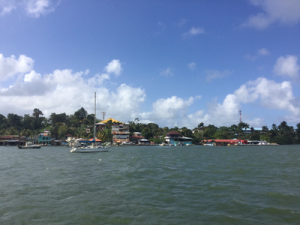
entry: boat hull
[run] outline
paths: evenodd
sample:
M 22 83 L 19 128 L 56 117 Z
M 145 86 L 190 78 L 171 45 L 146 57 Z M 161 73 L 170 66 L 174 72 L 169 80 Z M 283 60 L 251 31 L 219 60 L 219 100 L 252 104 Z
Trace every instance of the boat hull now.
M 107 148 L 73 148 L 69 151 L 72 153 L 88 153 L 103 152 L 108 152 L 109 149 Z
M 37 149 L 41 148 L 41 146 L 18 146 L 19 149 Z

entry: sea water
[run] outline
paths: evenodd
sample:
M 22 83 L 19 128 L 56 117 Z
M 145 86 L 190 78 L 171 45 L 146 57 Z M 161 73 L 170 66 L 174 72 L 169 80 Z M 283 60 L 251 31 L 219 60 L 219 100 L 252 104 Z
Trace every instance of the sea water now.
M 136 146 L 112 147 L 109 152 L 91 153 L 69 153 L 68 147 L 43 147 L 39 149 L 19 149 L 15 147 L 0 147 L 0 224 L 122 224 L 300 224 L 300 145 L 291 146 L 254 146 L 220 147 L 200 146 L 178 147 L 140 147 Z

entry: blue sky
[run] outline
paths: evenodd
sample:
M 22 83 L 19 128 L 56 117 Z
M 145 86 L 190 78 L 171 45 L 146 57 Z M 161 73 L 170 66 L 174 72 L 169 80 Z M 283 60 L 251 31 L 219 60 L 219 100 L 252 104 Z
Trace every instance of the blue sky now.
M 242 120 L 252 127 L 270 126 L 285 120 L 290 126 L 300 122 L 300 62 L 300 0 L 259 0 L 239 1 L 235 0 L 171 1 L 126 1 L 36 0 L 0 0 L 0 114 L 6 115 L 12 112 L 20 115 L 31 114 L 34 108 L 38 108 L 48 117 L 52 112 L 72 114 L 81 107 L 93 114 L 93 92 L 97 92 L 97 116 L 101 119 L 101 112 L 106 111 L 106 118 L 112 117 L 125 122 L 139 118 L 142 123 L 154 122 L 161 126 L 194 128 L 201 122 L 218 126 L 228 126 L 239 123 L 239 110 L 242 110 Z

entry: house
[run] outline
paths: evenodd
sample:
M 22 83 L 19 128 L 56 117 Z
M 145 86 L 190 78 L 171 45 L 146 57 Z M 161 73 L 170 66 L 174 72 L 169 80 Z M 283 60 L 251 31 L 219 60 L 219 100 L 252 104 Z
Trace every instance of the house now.
M 0 146 L 14 146 L 18 145 L 18 144 L 20 137 L 19 135 L 3 135 L 5 136 L 0 136 Z
M 183 136 L 179 133 L 175 131 L 170 131 L 172 132 L 167 133 L 165 137 L 165 142 L 169 143 L 167 144 L 175 145 L 181 141 L 181 136 Z
M 171 145 L 191 145 L 192 143 L 192 138 L 188 137 L 185 137 L 183 136 L 179 133 L 175 131 L 170 131 L 172 132 L 167 133 L 165 137 L 165 142 L 166 142 Z
M 139 139 L 138 144 L 141 145 L 150 145 L 150 141 L 147 139 Z
M 38 143 L 44 145 L 50 145 L 51 140 L 50 131 L 48 130 L 44 130 L 44 132 L 39 135 L 38 139 Z
M 113 124 L 112 127 L 112 140 L 114 145 L 118 145 L 124 142 L 129 142 L 129 124 L 123 123 L 121 124 Z
M 135 144 L 138 144 L 140 139 L 144 139 L 144 138 L 141 134 L 140 132 L 134 132 L 134 135 L 130 136 L 130 141 Z
M 97 131 L 101 130 L 105 130 L 106 124 L 101 122 L 102 123 L 97 123 L 95 124 L 96 128 Z

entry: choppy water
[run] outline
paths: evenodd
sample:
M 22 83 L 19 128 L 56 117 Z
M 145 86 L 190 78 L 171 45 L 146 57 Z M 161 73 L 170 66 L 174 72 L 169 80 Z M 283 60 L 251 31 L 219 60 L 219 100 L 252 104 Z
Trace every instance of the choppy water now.
M 20 150 L 15 147 L 0 147 L 0 224 L 126 224 L 300 224 L 300 145 L 296 146 L 238 147 L 209 147 L 203 146 L 181 147 L 119 147 L 111 148 L 110 152 L 82 154 L 70 154 L 67 147 L 45 147 L 41 149 Z

